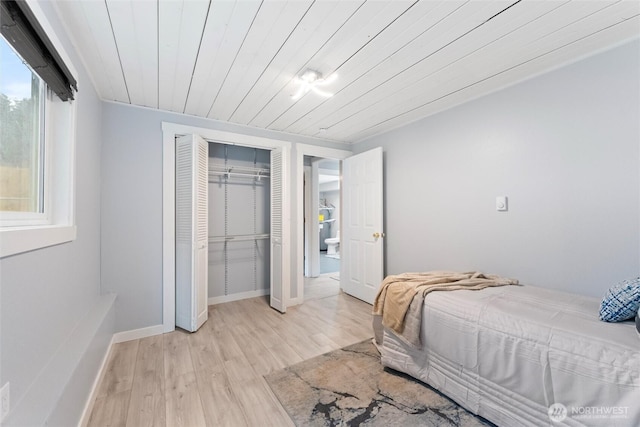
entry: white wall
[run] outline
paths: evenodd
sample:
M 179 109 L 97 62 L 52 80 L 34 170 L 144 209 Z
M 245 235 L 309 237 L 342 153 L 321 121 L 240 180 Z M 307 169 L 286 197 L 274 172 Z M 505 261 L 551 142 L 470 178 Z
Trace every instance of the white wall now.
M 76 163 L 76 211 L 77 239 L 72 242 L 0 259 L 1 325 L 1 383 L 10 382 L 12 409 L 4 425 L 69 425 L 77 423 L 93 381 L 113 333 L 113 323 L 108 314 L 110 305 L 100 295 L 100 187 L 101 105 L 83 68 L 65 34 L 49 2 L 42 2 L 41 6 L 78 72 Z
M 624 45 L 358 144 L 353 149 L 359 152 L 378 145 L 385 148 L 386 274 L 437 269 L 478 270 L 518 278 L 522 282 L 600 297 L 611 284 L 640 274 L 640 44 L 637 40 Z M 495 196 L 509 196 L 509 212 L 495 211 Z
M 104 289 L 117 293 L 116 310 L 116 331 L 124 331 L 162 324 L 162 134 L 161 125 L 163 121 L 184 125 L 252 135 L 293 142 L 292 159 L 295 159 L 295 143 L 320 144 L 319 140 L 241 126 L 190 116 L 113 103 L 104 103 L 102 120 L 103 132 L 102 169 L 102 277 Z M 296 241 L 296 218 L 292 217 L 292 242 Z M 298 197 L 293 193 L 291 202 L 293 216 Z M 298 265 L 292 261 L 292 278 L 296 277 Z M 342 144 L 326 142 L 327 147 L 344 148 Z M 292 163 L 291 176 L 295 177 L 296 169 Z M 292 293 L 298 289 L 292 283 Z M 292 179 L 291 188 L 296 189 Z

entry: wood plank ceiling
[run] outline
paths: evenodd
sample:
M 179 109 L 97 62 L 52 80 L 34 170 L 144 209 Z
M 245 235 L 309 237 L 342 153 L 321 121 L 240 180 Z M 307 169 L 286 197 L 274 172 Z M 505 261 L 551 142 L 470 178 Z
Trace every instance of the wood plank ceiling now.
M 547 1 L 520 0 L 468 1 L 293 0 L 289 1 L 267 0 L 120 0 L 86 1 L 56 1 L 56 6 L 90 74 L 100 98 L 246 125 L 344 142 L 356 142 L 435 113 L 623 41 L 640 35 L 640 4 L 637 0 Z M 291 96 L 299 90 L 294 78 L 310 68 L 327 76 L 336 74 L 336 80 L 321 88 L 334 94 L 327 98 L 311 92 L 294 101 Z

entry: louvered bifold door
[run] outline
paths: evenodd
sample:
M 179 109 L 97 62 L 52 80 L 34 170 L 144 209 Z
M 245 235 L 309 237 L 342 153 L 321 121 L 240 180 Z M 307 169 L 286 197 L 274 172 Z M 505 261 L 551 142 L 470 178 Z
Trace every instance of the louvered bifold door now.
M 290 209 L 288 195 L 288 148 L 279 148 L 271 151 L 271 225 L 270 229 L 271 249 L 270 305 L 275 309 L 284 313 L 286 309 L 286 301 L 289 290 L 290 267 L 289 244 L 289 213 Z
M 197 154 L 195 159 L 197 163 L 196 180 L 196 220 L 195 224 L 196 246 L 195 268 L 196 292 L 194 306 L 196 310 L 195 315 L 196 321 L 194 331 L 200 328 L 207 319 L 208 315 L 208 143 L 200 137 L 195 135 L 197 142 Z
M 196 331 L 207 319 L 208 281 L 208 143 L 197 135 L 186 135 L 177 139 L 176 144 L 176 326 L 192 332 Z

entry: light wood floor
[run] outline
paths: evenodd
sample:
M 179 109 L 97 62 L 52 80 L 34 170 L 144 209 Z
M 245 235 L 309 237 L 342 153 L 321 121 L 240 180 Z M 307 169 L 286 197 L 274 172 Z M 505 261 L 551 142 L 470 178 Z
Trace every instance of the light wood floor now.
M 265 297 L 209 306 L 209 319 L 198 332 L 191 334 L 179 331 L 114 345 L 89 421 L 89 426 L 292 426 L 292 423 L 265 381 L 263 375 L 313 357 L 372 337 L 371 320 L 371 306 L 340 292 L 336 280 L 321 277 L 305 284 L 306 303 L 290 309 L 283 315 L 270 308 Z

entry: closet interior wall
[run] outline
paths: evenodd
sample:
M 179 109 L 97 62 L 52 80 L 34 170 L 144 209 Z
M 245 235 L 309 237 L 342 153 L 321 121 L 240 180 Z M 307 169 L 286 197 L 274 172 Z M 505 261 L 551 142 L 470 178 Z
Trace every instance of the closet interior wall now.
M 209 303 L 221 302 L 263 295 L 269 293 L 270 263 L 270 242 L 269 238 L 270 216 L 270 182 L 269 177 L 270 151 L 210 142 L 209 147 L 209 209 L 208 213 L 209 229 Z

